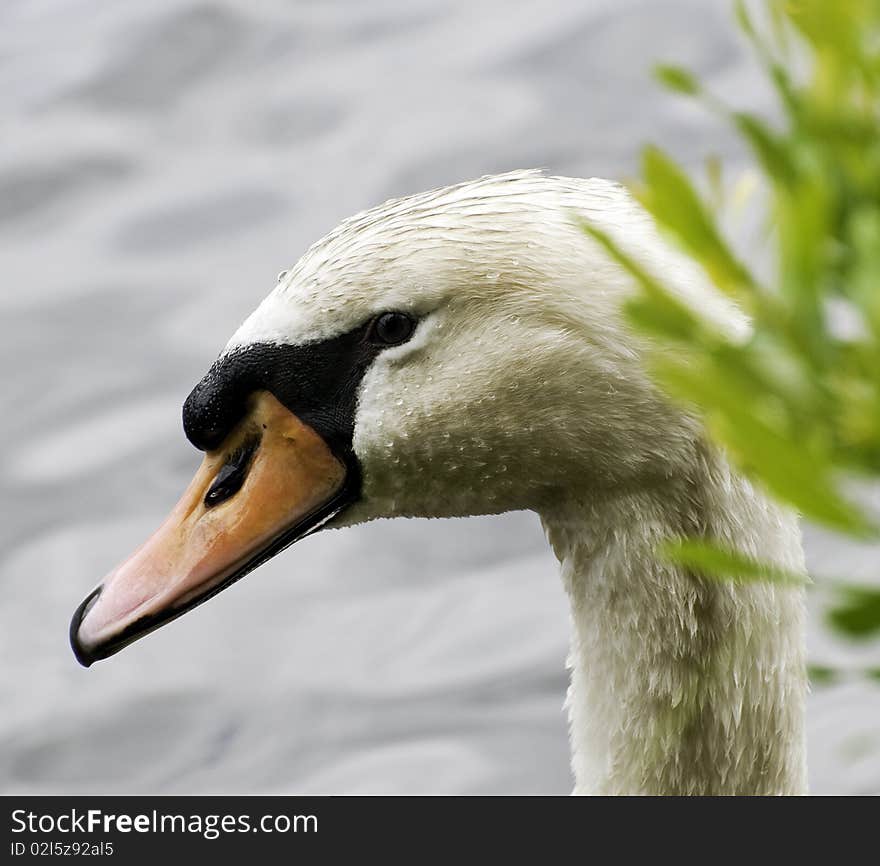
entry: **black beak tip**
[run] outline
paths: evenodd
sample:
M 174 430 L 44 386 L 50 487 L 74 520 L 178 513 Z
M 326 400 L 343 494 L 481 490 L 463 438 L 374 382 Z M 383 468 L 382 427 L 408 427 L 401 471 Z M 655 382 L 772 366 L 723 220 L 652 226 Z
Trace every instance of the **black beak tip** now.
M 77 661 L 86 669 L 103 656 L 85 647 L 79 640 L 79 629 L 83 620 L 100 594 L 102 587 L 99 586 L 85 598 L 75 611 L 70 624 L 69 636 L 70 644 Z

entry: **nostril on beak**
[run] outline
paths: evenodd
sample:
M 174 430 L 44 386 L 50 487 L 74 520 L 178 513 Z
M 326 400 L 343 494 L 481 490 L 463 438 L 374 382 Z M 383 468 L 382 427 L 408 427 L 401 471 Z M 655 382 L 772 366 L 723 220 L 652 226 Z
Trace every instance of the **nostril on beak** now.
M 207 509 L 225 501 L 238 492 L 244 483 L 254 455 L 259 445 L 259 439 L 247 443 L 233 453 L 218 473 L 211 486 L 204 498 L 204 504 Z

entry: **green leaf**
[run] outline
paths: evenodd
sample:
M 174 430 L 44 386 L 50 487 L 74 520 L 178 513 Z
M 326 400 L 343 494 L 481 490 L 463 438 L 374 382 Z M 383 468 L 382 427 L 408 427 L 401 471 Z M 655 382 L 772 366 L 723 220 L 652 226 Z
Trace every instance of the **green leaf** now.
M 705 207 L 686 174 L 670 159 L 657 148 L 649 146 L 643 152 L 644 186 L 637 191 L 637 196 L 661 227 L 672 233 L 687 252 L 696 259 L 716 285 L 726 293 L 742 297 L 755 286 L 750 273 L 736 258 L 723 240 L 713 218 Z
M 746 5 L 744 0 L 736 0 L 734 7 L 735 17 L 740 27 L 747 36 L 751 39 L 756 38 L 756 32 Z
M 732 452 L 735 462 L 752 476 L 757 476 L 772 494 L 796 507 L 809 517 L 833 528 L 863 537 L 875 536 L 877 529 L 856 506 L 846 500 L 837 492 L 827 457 L 804 448 L 804 441 L 799 431 L 788 437 L 759 416 L 753 406 L 753 396 L 746 389 L 737 389 L 729 376 L 719 375 L 719 371 L 709 364 L 695 368 L 692 358 L 663 355 L 655 358 L 652 365 L 658 376 L 673 392 L 709 411 L 708 420 L 712 431 Z
M 644 292 L 642 296 L 632 298 L 625 302 L 624 309 L 629 318 L 644 329 L 677 341 L 686 342 L 694 341 L 716 343 L 722 339 L 713 325 L 700 319 L 684 304 L 668 291 L 639 263 L 616 243 L 607 232 L 576 214 L 575 220 L 586 234 L 598 242 L 613 259 L 636 280 Z
M 656 78 L 669 89 L 686 95 L 695 96 L 700 93 L 700 85 L 696 78 L 688 71 L 681 67 L 662 64 L 655 67 L 654 72 Z
M 766 582 L 799 585 L 811 583 L 806 575 L 788 571 L 768 563 L 763 562 L 709 541 L 697 539 L 681 539 L 664 543 L 660 548 L 661 555 L 671 561 L 695 570 L 708 577 L 728 580 L 739 583 Z
M 777 182 L 790 186 L 795 181 L 796 171 L 793 155 L 784 142 L 761 121 L 752 115 L 744 112 L 736 112 L 731 115 L 732 120 L 751 146 L 753 151 L 769 177 Z
M 829 685 L 836 681 L 839 677 L 839 671 L 831 667 L 827 666 L 811 664 L 807 668 L 807 672 L 811 683 L 820 686 Z
M 722 208 L 724 200 L 723 164 L 717 155 L 711 155 L 705 159 L 705 168 L 707 181 L 709 188 L 712 205 L 717 208 Z
M 839 600 L 828 612 L 827 616 L 829 624 L 838 631 L 851 637 L 863 639 L 877 635 L 880 631 L 880 589 L 865 587 L 848 586 L 838 590 Z

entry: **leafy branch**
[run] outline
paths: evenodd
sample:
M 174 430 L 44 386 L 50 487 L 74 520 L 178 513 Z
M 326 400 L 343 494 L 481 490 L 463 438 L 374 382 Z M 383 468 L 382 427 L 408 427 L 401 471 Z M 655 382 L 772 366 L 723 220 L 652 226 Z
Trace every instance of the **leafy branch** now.
M 634 326 L 653 337 L 649 362 L 655 375 L 672 396 L 702 410 L 709 431 L 740 470 L 815 523 L 860 540 L 880 537 L 877 521 L 847 492 L 853 479 L 880 479 L 880 0 L 763 0 L 751 4 L 738 0 L 735 15 L 774 90 L 781 112 L 777 122 L 727 106 L 686 69 L 665 65 L 655 70 L 660 83 L 725 119 L 747 147 L 763 182 L 766 232 L 775 256 L 773 276 L 764 283 L 734 250 L 721 225 L 719 211 L 675 161 L 655 146 L 643 150 L 641 179 L 632 186 L 634 194 L 672 243 L 699 265 L 717 291 L 734 301 L 751 319 L 746 337 L 724 334 L 683 302 L 674 288 L 648 272 L 597 225 L 582 223 L 584 230 L 630 273 L 640 289 L 625 310 Z M 665 554 L 710 574 L 747 579 L 791 579 L 770 568 L 693 539 L 667 549 Z M 834 628 L 856 638 L 880 634 L 880 589 L 840 585 L 827 621 Z M 718 196 L 723 188 L 720 162 L 710 159 L 708 183 Z

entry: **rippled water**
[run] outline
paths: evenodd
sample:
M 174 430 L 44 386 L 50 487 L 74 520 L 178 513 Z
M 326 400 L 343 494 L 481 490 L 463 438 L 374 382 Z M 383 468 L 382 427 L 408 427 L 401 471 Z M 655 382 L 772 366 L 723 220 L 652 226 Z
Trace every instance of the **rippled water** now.
M 692 162 L 711 149 L 737 159 L 724 133 L 691 107 L 659 94 L 646 72 L 658 56 L 693 65 L 727 96 L 759 106 L 767 100 L 718 0 L 567 0 L 563 2 L 203 2 L 102 3 L 97 0 L 6 0 L 0 7 L 0 318 L 2 325 L 2 486 L 0 783 L 6 792 L 568 792 L 570 783 L 563 713 L 567 612 L 553 562 L 533 515 L 450 522 L 399 521 L 320 535 L 302 543 L 202 609 L 88 671 L 77 668 L 67 646 L 68 617 L 89 587 L 158 524 L 199 462 L 180 432 L 180 404 L 239 322 L 272 286 L 275 274 L 344 216 L 391 196 L 514 167 L 543 166 L 559 174 L 621 176 L 632 173 L 639 143 L 653 138 Z M 856 680 L 812 695 L 809 722 L 813 790 L 825 792 L 880 791 L 880 689 Z M 819 570 L 866 574 L 878 558 L 811 535 L 810 560 Z M 832 642 L 816 625 L 809 638 L 816 661 L 867 665 L 869 653 Z

